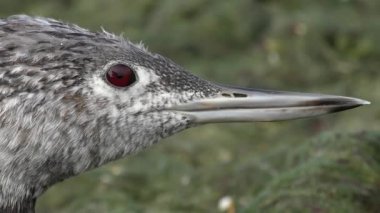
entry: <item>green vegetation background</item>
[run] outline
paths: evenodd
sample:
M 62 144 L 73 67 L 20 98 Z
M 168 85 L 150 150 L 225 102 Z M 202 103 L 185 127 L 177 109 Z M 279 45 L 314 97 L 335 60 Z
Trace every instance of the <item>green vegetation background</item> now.
M 2 17 L 20 13 L 51 17 L 75 23 L 93 30 L 100 30 L 101 25 L 107 30 L 124 36 L 135 42 L 143 41 L 151 50 L 167 56 L 203 78 L 227 84 L 274 89 L 328 93 L 359 97 L 371 101 L 372 105 L 341 113 L 312 119 L 276 123 L 228 124 L 208 125 L 189 130 L 165 140 L 151 149 L 71 179 L 53 187 L 38 202 L 38 212 L 85 212 L 218 212 L 217 203 L 225 195 L 232 198 L 237 212 L 380 212 L 380 11 L 380 1 L 374 0 L 235 0 L 193 0 L 189 1 L 167 0 L 125 0 L 33 0 L 0 0 L 0 13 Z

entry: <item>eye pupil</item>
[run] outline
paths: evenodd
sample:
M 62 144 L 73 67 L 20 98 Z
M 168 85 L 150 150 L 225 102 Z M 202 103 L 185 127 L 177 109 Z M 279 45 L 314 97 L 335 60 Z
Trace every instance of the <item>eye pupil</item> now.
M 125 87 L 129 86 L 135 82 L 136 80 L 135 72 L 129 67 L 125 65 L 121 64 L 111 66 L 106 73 L 106 78 L 109 83 L 115 86 L 120 87 Z

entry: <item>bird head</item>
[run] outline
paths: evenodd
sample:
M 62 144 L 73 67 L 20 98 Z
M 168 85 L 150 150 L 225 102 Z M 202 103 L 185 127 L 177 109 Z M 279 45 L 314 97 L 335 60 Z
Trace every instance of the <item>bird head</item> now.
M 160 139 L 172 135 L 181 130 L 200 124 L 216 122 L 260 121 L 274 121 L 309 117 L 348 109 L 369 103 L 359 99 L 339 96 L 249 89 L 226 86 L 209 82 L 191 74 L 170 60 L 158 54 L 152 53 L 140 45 L 136 45 L 118 36 L 105 32 L 94 33 L 77 26 L 50 19 L 25 16 L 14 16 L 0 20 L 0 98 L 0 168 L 2 180 L 8 180 L 0 183 L 6 196 L 12 194 L 16 197 L 36 197 L 49 186 L 59 181 L 114 160 L 151 145 Z M 7 198 L 0 195 L 0 201 Z

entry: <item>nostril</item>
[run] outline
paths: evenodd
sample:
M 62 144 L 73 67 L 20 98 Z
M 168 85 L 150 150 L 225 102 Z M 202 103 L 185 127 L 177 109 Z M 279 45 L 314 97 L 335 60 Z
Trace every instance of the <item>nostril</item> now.
M 221 95 L 225 97 L 232 97 L 232 95 L 228 93 L 222 93 Z
M 238 98 L 243 98 L 248 97 L 248 95 L 241 93 L 231 93 L 233 94 L 229 93 L 222 93 L 220 94 L 224 97 L 229 97 L 229 98 L 233 97 Z
M 237 98 L 244 98 L 248 96 L 246 94 L 238 93 L 233 93 L 233 96 Z

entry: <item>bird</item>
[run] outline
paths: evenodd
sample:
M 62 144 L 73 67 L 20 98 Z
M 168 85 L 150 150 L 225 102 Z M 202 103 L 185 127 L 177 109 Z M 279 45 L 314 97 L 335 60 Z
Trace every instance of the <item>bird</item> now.
M 341 111 L 368 104 L 369 102 L 361 99 L 341 96 L 243 88 L 218 84 L 195 76 L 168 58 L 149 51 L 143 44 L 136 44 L 121 36 L 115 35 L 104 30 L 93 32 L 73 24 L 50 18 L 24 15 L 14 15 L 0 19 L 0 212 L 19 213 L 33 213 L 37 198 L 50 187 L 59 182 L 151 146 L 160 140 L 188 128 L 208 123 L 271 121 L 297 119 Z

